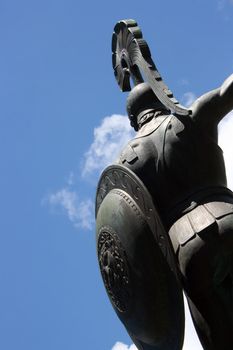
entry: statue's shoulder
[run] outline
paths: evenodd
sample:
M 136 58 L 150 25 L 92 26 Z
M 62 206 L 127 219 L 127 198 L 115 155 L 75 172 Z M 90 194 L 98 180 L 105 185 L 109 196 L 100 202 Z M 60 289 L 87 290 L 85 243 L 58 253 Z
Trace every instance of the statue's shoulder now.
M 119 156 L 117 163 L 119 164 L 123 164 L 127 162 L 129 164 L 133 164 L 138 158 L 138 157 L 137 153 L 135 149 L 136 145 L 135 143 L 135 139 L 133 139 L 128 142 L 128 143 L 122 150 Z

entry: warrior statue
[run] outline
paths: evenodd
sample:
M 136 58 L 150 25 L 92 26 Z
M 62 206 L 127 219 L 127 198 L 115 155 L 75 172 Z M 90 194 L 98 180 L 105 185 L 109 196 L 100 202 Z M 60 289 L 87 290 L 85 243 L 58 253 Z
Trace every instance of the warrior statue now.
M 139 350 L 165 350 L 182 349 L 184 320 L 181 285 L 186 295 L 194 325 L 203 348 L 207 350 L 233 350 L 233 194 L 227 187 L 223 153 L 218 144 L 218 124 L 226 114 L 233 109 L 233 75 L 227 78 L 220 87 L 205 94 L 196 100 L 188 110 L 179 104 L 165 84 L 151 58 L 149 49 L 136 22 L 132 20 L 120 21 L 116 26 L 113 37 L 113 64 L 115 75 L 122 90 L 130 92 L 127 101 L 127 110 L 131 125 L 137 133 L 120 154 L 117 163 L 106 169 L 100 180 L 97 193 L 97 225 L 98 253 L 101 271 L 108 294 L 116 311 Z M 135 86 L 131 91 L 130 78 L 134 81 Z M 133 308 L 129 306 L 132 299 L 136 300 Z M 135 296 L 135 287 L 142 291 Z M 138 201 L 138 191 L 142 199 Z M 143 302 L 141 298 L 146 298 L 148 302 Z M 142 74 L 148 79 L 145 83 Z M 142 214 L 131 214 L 137 211 Z M 156 224 L 152 225 L 155 216 Z

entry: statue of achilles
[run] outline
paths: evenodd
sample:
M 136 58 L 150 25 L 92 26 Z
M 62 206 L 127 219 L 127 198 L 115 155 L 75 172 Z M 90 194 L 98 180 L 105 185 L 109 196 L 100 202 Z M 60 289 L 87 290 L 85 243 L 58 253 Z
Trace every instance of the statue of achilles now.
M 233 194 L 227 187 L 224 161 L 222 151 L 217 143 L 218 133 L 218 124 L 226 114 L 233 109 L 233 75 L 226 79 L 220 87 L 205 94 L 196 100 L 188 110 L 180 106 L 162 80 L 150 56 L 149 47 L 146 52 L 136 21 L 121 21 L 116 25 L 113 40 L 113 64 L 116 77 L 122 90 L 130 90 L 129 77 L 133 78 L 135 85 L 127 98 L 127 111 L 132 126 L 137 132 L 135 138 L 128 143 L 121 153 L 117 163 L 128 169 L 140 179 L 148 191 L 156 208 L 162 224 L 170 239 L 179 269 L 181 283 L 187 297 L 195 328 L 205 350 L 228 350 L 233 348 Z M 137 338 L 135 342 L 139 349 L 168 349 L 158 344 L 151 347 L 137 343 Z M 143 82 L 140 70 L 144 71 L 149 83 Z M 182 341 L 176 348 L 182 347 Z

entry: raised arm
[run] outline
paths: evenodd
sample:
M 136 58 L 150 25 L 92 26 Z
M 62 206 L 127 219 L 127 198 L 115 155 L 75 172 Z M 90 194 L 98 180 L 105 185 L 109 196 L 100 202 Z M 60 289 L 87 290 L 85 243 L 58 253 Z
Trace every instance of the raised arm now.
M 217 125 L 225 115 L 229 113 L 233 108 L 233 73 L 224 81 L 221 87 L 206 93 L 197 99 L 190 108 L 192 112 L 191 117 L 196 121 L 206 127 L 213 124 Z

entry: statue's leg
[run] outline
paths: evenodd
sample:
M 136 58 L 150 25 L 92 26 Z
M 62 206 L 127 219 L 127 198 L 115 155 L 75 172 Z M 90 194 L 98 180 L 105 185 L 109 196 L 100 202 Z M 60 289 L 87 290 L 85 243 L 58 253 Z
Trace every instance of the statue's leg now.
M 180 245 L 177 253 L 181 272 L 183 279 L 183 284 L 187 297 L 194 324 L 200 340 L 205 350 L 226 350 L 233 349 L 233 214 L 220 218 L 215 224 L 210 226 L 194 237 L 183 245 Z

